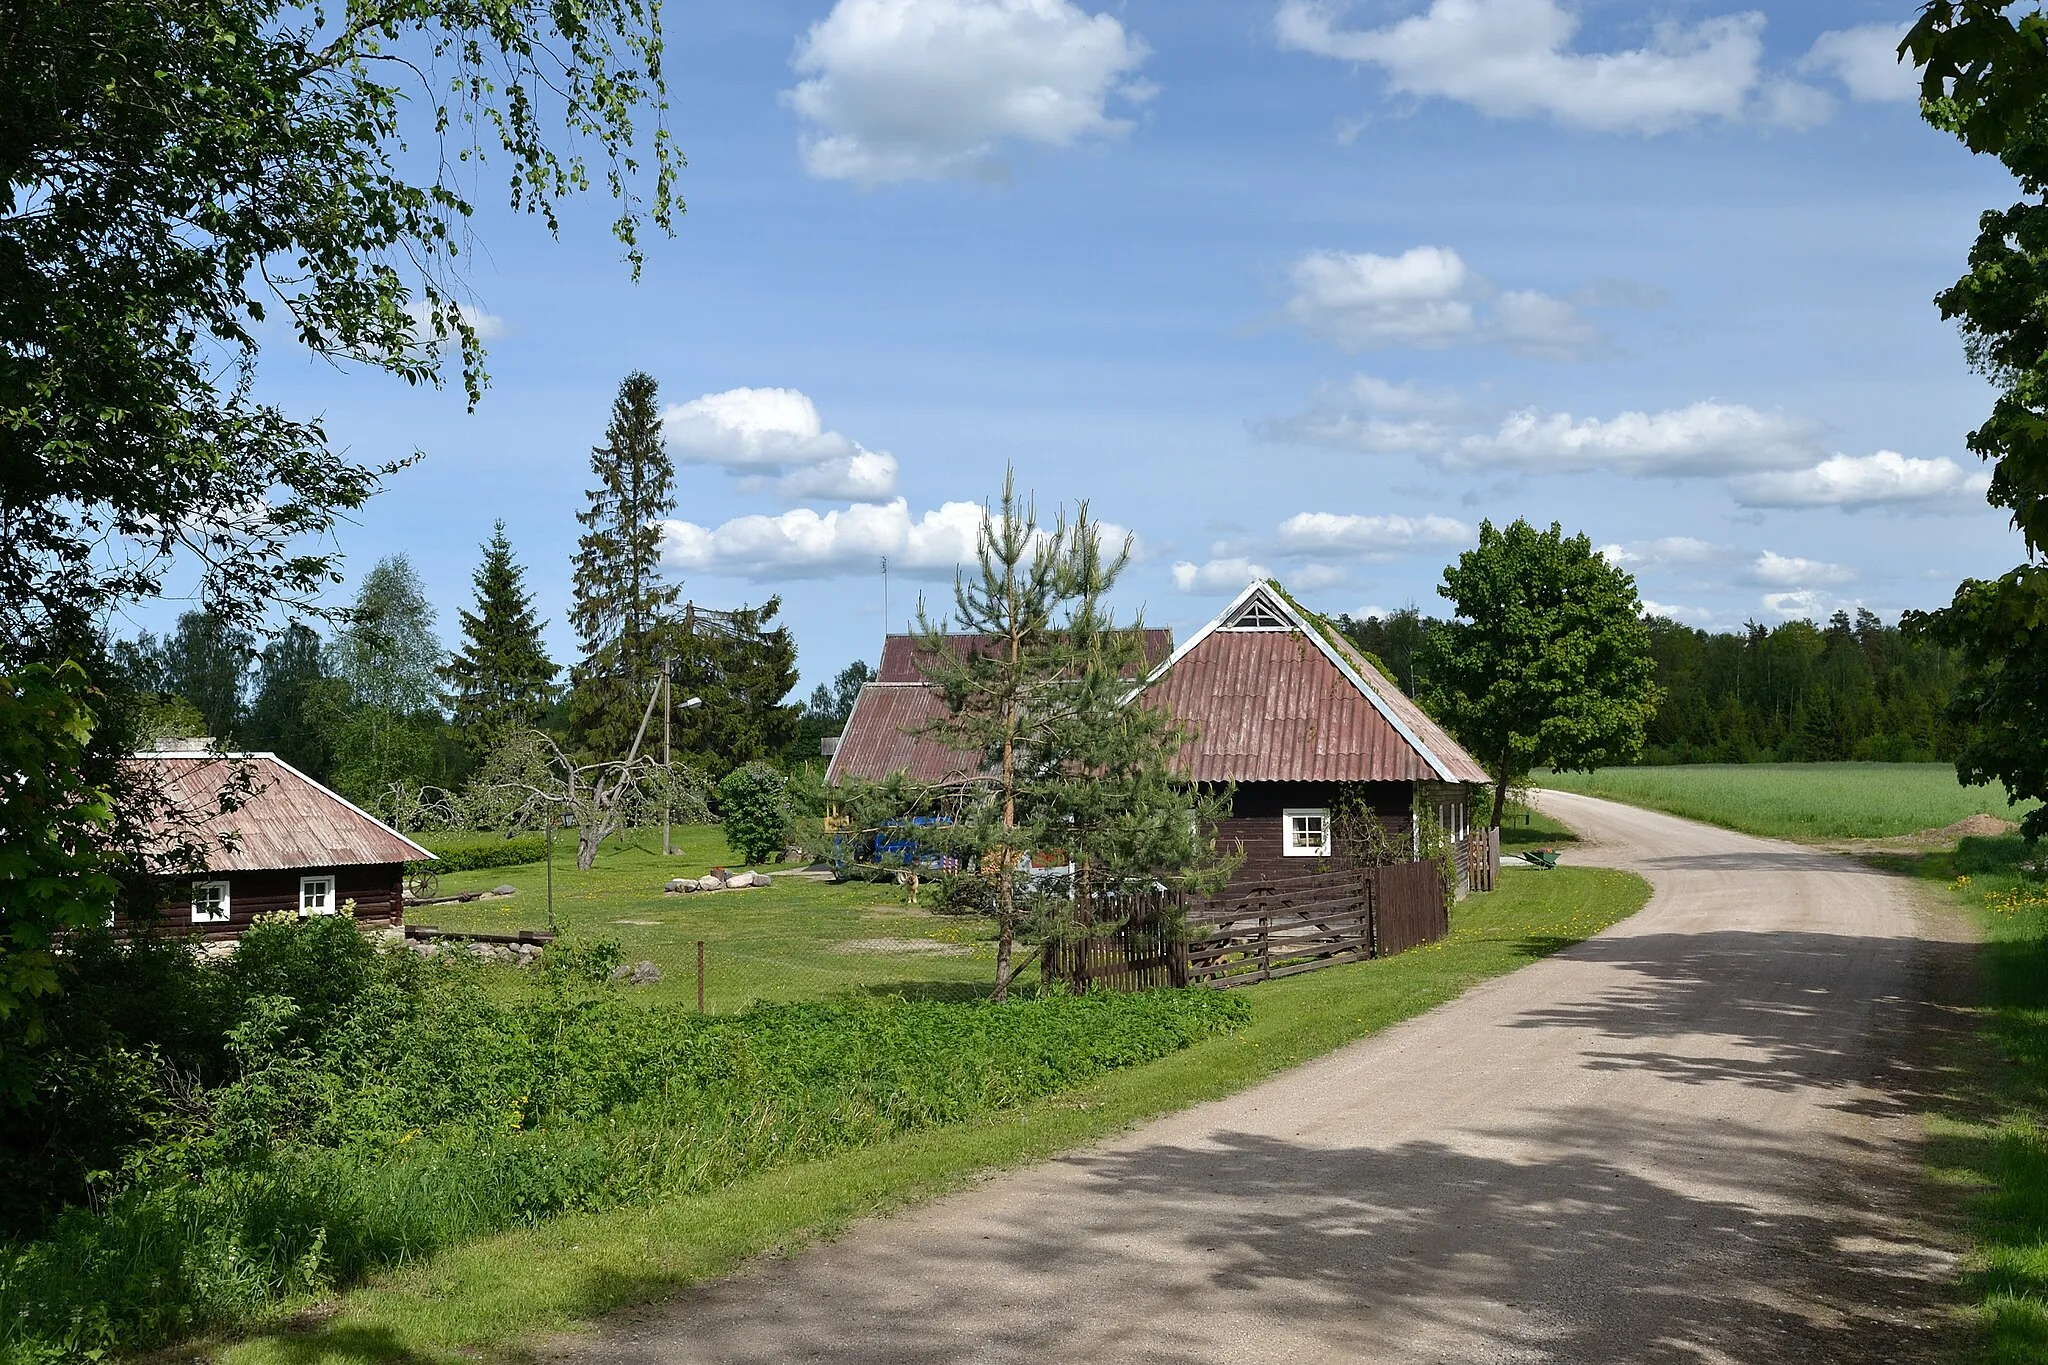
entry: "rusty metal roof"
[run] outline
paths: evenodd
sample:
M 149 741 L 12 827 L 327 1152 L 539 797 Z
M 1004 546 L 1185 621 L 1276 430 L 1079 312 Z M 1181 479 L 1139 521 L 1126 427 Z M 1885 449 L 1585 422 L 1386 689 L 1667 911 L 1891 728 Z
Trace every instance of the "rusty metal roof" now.
M 432 857 L 431 853 L 272 754 L 149 753 L 135 756 L 130 762 L 151 767 L 173 809 L 158 820 L 159 833 L 206 838 L 215 845 L 207 870 L 225 872 L 393 863 Z M 221 812 L 221 792 L 234 781 L 237 764 L 250 768 L 254 793 L 232 812 Z
M 1168 632 L 1147 630 L 1146 657 L 1160 660 L 1140 693 L 1146 704 L 1165 706 L 1194 732 L 1179 756 L 1183 771 L 1195 781 L 1490 781 L 1484 769 L 1414 703 L 1342 639 L 1333 641 L 1280 595 L 1254 583 L 1171 657 Z M 880 682 L 864 686 L 825 776 L 828 784 L 855 777 L 878 781 L 898 771 L 928 785 L 956 781 L 975 773 L 980 762 L 916 734 L 945 711 L 939 694 L 917 680 L 915 636 L 886 637 Z M 954 636 L 961 650 L 990 647 L 991 637 Z
M 878 680 L 885 683 L 906 683 L 922 681 L 923 676 L 916 663 L 922 641 L 921 635 L 885 635 Z M 1126 670 L 1130 677 L 1153 668 L 1172 653 L 1173 641 L 1170 629 L 1148 627 L 1143 630 L 1143 665 Z M 956 652 L 981 654 L 994 651 L 998 637 L 976 634 L 953 634 L 946 637 Z
M 1141 695 L 1149 704 L 1165 706 L 1196 733 L 1180 754 L 1188 775 L 1199 781 L 1489 781 L 1484 769 L 1419 708 L 1356 653 L 1313 625 L 1282 593 L 1253 582 L 1149 677 Z
M 947 713 L 942 694 L 923 682 L 880 682 L 863 685 L 825 775 L 828 786 L 852 778 L 878 782 L 900 771 L 919 783 L 934 785 L 956 782 L 975 774 L 980 760 L 919 735 L 920 729 Z

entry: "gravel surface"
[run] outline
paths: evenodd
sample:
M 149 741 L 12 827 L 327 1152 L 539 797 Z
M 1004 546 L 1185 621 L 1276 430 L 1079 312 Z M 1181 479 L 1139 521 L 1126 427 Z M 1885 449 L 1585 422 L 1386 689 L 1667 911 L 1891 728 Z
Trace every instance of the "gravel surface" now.
M 1566 859 L 1641 870 L 1657 889 L 1649 908 L 1598 938 L 1480 987 L 1453 1003 L 1242 1093 L 894 1217 L 861 1223 L 835 1242 L 745 1271 L 553 1345 L 552 1358 L 597 1362 L 1355 1362 L 1833 1362 L 1937 1359 L 1953 1258 L 1921 1177 L 1915 1098 L 1936 1081 L 1929 1040 L 1957 1026 L 1937 1002 L 1960 988 L 1969 951 L 1911 886 L 1839 857 L 1573 795 L 1543 792 L 1541 802 L 1587 837 Z

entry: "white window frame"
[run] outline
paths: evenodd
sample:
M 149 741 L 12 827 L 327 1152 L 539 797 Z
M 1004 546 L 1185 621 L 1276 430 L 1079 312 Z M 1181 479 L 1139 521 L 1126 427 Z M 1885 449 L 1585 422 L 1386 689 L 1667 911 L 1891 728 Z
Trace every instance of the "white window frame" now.
M 332 915 L 337 913 L 335 890 L 335 877 L 331 874 L 314 876 L 301 876 L 299 883 L 299 913 L 302 918 L 311 915 Z M 308 889 L 319 884 L 323 889 L 324 908 L 309 908 L 307 903 Z
M 1283 855 L 1290 857 L 1330 857 L 1333 845 L 1330 810 L 1326 808 L 1289 808 L 1283 810 L 1282 823 Z M 1295 821 L 1299 818 L 1318 818 L 1321 822 L 1322 842 L 1316 846 L 1297 842 Z
M 191 885 L 191 919 L 194 924 L 225 923 L 231 920 L 231 885 L 226 879 L 195 881 Z M 212 911 L 202 910 L 202 894 L 217 891 L 218 895 Z

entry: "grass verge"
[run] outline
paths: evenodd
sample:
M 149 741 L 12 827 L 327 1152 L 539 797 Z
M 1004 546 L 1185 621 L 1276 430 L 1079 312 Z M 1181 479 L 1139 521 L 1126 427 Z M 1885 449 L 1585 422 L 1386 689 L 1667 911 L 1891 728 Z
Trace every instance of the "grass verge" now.
M 1449 939 L 1390 959 L 1339 967 L 1247 989 L 1254 1020 L 1241 1030 L 1030 1105 L 763 1174 L 718 1191 L 595 1215 L 574 1215 L 479 1241 L 384 1276 L 333 1303 L 226 1348 L 208 1348 L 234 1365 L 342 1365 L 355 1362 L 443 1362 L 518 1355 L 519 1345 L 729 1270 L 751 1255 L 800 1246 L 862 1217 L 954 1189 L 979 1171 L 1035 1161 L 1159 1114 L 1225 1095 L 1449 1000 L 1472 986 L 1586 938 L 1641 908 L 1650 892 L 1640 877 L 1601 869 L 1567 868 L 1552 872 L 1507 870 L 1500 890 L 1457 906 Z
M 1602 768 L 1589 773 L 1546 773 L 1532 779 L 1542 786 L 1620 801 L 1764 837 L 1806 841 L 1892 838 L 1941 827 L 1975 814 L 1989 814 L 2016 821 L 2029 806 L 2008 807 L 2002 787 L 1963 787 L 1950 764 L 1818 763 Z
M 1870 862 L 1943 885 L 1981 925 L 1979 1026 L 1988 1056 L 1955 1072 L 1951 1092 L 1930 1122 L 1930 1163 L 1938 1180 L 1964 1191 L 1974 1248 L 1963 1278 L 1965 1295 L 1981 1338 L 1971 1358 L 2005 1365 L 2048 1360 L 2048 884 L 2023 864 L 2040 864 L 2017 836 L 1963 839 L 1954 851 L 1914 855 L 1870 855 Z

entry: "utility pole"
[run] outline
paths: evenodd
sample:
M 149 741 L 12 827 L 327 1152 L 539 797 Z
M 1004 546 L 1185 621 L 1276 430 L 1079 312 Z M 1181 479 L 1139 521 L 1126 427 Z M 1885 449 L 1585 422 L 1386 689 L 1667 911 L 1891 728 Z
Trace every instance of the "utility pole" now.
M 883 555 L 880 559 L 880 567 L 884 592 L 884 627 L 885 639 L 889 631 L 890 621 L 887 557 Z
M 671 856 L 672 789 L 669 780 L 672 773 L 671 758 L 672 676 L 672 659 L 664 654 L 662 679 L 664 719 L 663 759 L 664 771 L 664 833 L 663 852 L 665 857 Z

